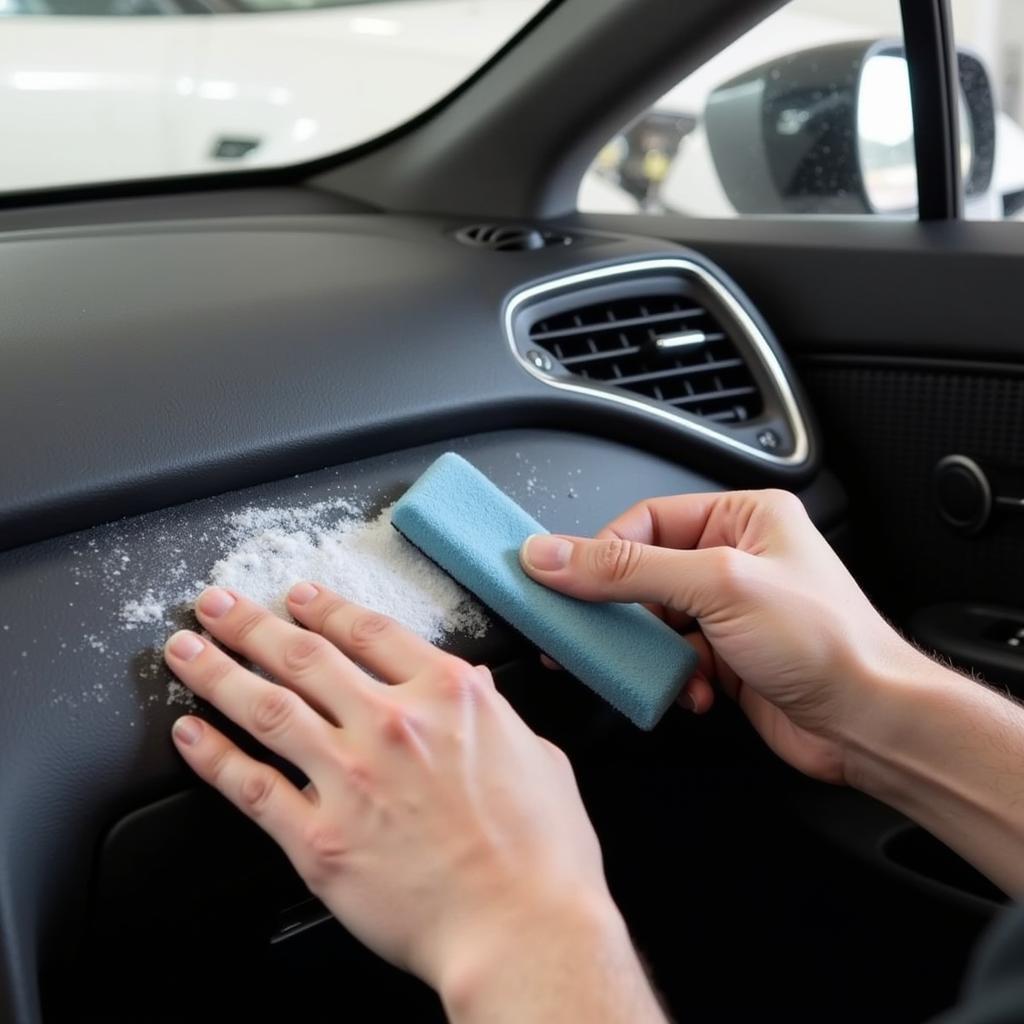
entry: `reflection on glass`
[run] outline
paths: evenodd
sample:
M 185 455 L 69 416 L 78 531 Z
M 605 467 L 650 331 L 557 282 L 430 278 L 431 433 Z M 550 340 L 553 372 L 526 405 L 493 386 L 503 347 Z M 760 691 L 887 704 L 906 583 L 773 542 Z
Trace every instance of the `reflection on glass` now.
M 882 53 L 871 56 L 862 68 L 857 109 L 857 131 L 862 174 L 869 202 L 876 212 L 889 213 L 914 210 L 917 202 L 917 183 L 910 81 L 906 59 L 902 55 Z M 966 181 L 970 173 L 973 149 L 971 127 L 964 103 L 958 104 L 961 172 Z
M 905 57 L 893 55 L 875 55 L 868 59 L 862 70 L 857 108 L 857 133 L 863 180 L 869 201 L 877 212 L 892 212 L 913 209 L 917 201 L 917 183 L 909 73 Z

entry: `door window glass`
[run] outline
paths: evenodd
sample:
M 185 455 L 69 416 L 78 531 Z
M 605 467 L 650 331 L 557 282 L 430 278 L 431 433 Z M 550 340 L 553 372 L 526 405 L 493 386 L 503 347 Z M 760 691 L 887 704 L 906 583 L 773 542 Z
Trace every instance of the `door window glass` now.
M 909 77 L 903 51 L 899 0 L 792 0 L 688 76 L 616 136 L 598 154 L 581 184 L 578 203 L 583 211 L 679 213 L 707 217 L 776 214 L 878 214 L 902 217 L 916 216 L 917 187 Z
M 959 59 L 962 89 L 960 99 L 961 151 L 969 153 L 969 164 L 964 174 L 965 214 L 968 218 L 990 220 L 1024 220 L 1024 2 L 1020 0 L 950 0 Z

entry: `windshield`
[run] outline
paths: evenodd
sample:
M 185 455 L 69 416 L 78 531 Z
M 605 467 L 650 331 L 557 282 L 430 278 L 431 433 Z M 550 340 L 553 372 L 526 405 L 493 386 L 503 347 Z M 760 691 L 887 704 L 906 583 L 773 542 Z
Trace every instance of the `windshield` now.
M 0 163 L 0 192 L 298 163 L 350 148 L 398 127 L 445 96 L 490 57 L 545 5 L 546 0 L 188 0 L 0 0 L 0 119 L 5 151 Z

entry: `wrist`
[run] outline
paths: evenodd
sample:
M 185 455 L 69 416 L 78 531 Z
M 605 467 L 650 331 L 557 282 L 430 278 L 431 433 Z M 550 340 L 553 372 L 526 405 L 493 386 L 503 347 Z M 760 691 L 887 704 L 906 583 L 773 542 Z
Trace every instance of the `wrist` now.
M 1024 827 L 1018 810 L 1024 801 L 1024 785 L 1018 769 L 1024 757 L 1024 708 L 996 691 L 915 653 L 899 669 L 874 675 L 866 687 L 865 710 L 847 737 L 847 782 L 905 814 L 965 858 L 1007 893 L 1024 894 Z
M 901 805 L 908 790 L 914 788 L 925 765 L 919 764 L 918 739 L 933 718 L 947 716 L 952 702 L 965 694 L 965 688 L 975 685 L 971 681 L 931 659 L 893 632 L 893 637 L 899 642 L 889 646 L 881 657 L 858 667 L 858 685 L 855 689 L 857 706 L 851 713 L 842 739 L 847 784 L 877 799 L 895 806 Z
M 621 915 L 608 893 L 581 891 L 553 895 L 535 894 L 462 937 L 443 965 L 437 988 L 450 1021 L 468 1021 L 483 1017 L 505 1020 L 495 1007 L 503 1007 L 510 1020 L 516 1019 L 516 1011 L 527 989 L 534 995 L 550 987 L 555 980 L 571 976 L 598 963 L 632 964 L 644 984 L 642 972 Z

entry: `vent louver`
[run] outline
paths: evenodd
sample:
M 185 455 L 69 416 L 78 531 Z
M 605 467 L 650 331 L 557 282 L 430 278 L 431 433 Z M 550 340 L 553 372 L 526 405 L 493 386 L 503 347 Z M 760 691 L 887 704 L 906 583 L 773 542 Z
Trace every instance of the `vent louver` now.
M 602 418 L 602 408 L 621 425 L 624 418 L 653 428 L 662 438 L 683 436 L 743 459 L 744 464 L 803 471 L 814 462 L 814 440 L 781 351 L 751 301 L 718 269 L 701 257 L 684 255 L 657 255 L 592 266 L 528 285 L 510 295 L 502 314 L 505 335 L 513 356 L 524 370 L 546 386 L 587 401 L 578 407 L 581 415 Z
M 533 323 L 527 332 L 531 349 L 542 349 L 568 373 L 583 380 L 619 388 L 718 424 L 741 424 L 756 417 L 763 409 L 762 397 L 750 370 L 726 332 L 705 306 L 678 292 L 617 299 L 557 312 Z

